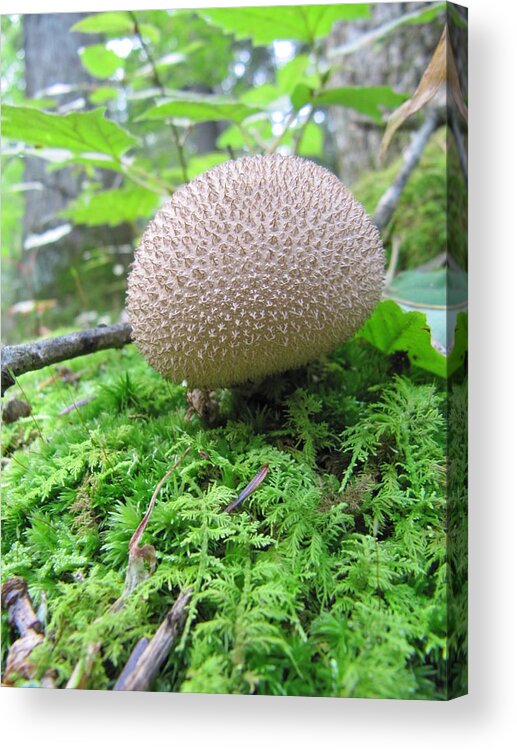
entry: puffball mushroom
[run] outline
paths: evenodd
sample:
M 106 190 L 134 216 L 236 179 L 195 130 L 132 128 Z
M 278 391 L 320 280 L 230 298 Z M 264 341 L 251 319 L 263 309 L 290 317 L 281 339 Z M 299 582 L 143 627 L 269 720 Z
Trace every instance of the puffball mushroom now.
M 186 380 L 190 388 L 212 388 L 232 385 L 298 367 L 330 351 L 353 335 L 370 314 L 381 295 L 384 278 L 384 254 L 380 234 L 363 209 L 337 177 L 324 168 L 301 157 L 274 155 L 241 158 L 214 167 L 179 189 L 150 222 L 137 249 L 128 284 L 127 306 L 135 343 L 149 363 L 164 376 L 178 382 Z

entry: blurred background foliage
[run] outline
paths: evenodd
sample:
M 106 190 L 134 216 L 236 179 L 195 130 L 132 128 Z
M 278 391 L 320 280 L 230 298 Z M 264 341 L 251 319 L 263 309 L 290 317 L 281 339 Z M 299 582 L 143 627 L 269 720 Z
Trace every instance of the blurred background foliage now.
M 243 155 L 277 151 L 311 158 L 341 176 L 371 213 L 396 176 L 412 132 L 424 121 L 421 113 L 411 118 L 396 136 L 382 165 L 377 152 L 388 115 L 413 93 L 439 39 L 445 20 L 445 3 L 393 3 L 388 6 L 361 4 L 322 6 L 56 14 L 2 17 L 2 179 L 3 339 L 9 342 L 45 335 L 62 326 L 87 326 L 102 322 L 116 322 L 123 311 L 127 272 L 141 233 L 158 208 L 181 184 L 220 162 Z M 389 226 L 384 229 L 388 260 L 395 237 L 398 253 L 396 273 L 439 259 L 446 250 L 446 127 L 436 130 L 407 184 Z M 467 192 L 459 174 L 456 190 Z M 457 243 L 466 243 L 460 230 Z

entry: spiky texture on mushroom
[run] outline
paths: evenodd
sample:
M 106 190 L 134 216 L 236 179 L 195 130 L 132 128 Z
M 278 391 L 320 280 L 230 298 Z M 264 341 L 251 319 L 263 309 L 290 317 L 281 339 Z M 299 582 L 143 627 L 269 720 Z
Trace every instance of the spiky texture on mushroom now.
M 127 304 L 135 342 L 150 364 L 164 376 L 178 382 L 186 379 L 190 387 L 217 387 L 231 385 L 297 367 L 329 351 L 353 335 L 370 314 L 381 295 L 384 277 L 384 254 L 380 235 L 360 204 L 334 174 L 310 161 L 291 156 L 272 155 L 244 158 L 217 166 L 180 188 L 160 210 L 143 235 L 129 279 Z

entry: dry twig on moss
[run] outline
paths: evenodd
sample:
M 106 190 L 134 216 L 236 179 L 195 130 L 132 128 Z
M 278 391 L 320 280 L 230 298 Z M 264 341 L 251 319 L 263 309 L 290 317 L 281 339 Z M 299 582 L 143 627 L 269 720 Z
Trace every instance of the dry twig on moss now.
M 2 347 L 1 388 L 3 394 L 7 388 L 15 383 L 15 377 L 28 372 L 40 369 L 52 364 L 110 348 L 120 348 L 131 342 L 131 327 L 129 323 L 121 323 L 113 325 L 97 327 L 65 335 L 29 343 Z
M 2 602 L 2 609 L 7 611 L 9 623 L 16 628 L 20 636 L 11 646 L 7 657 L 3 680 L 6 685 L 12 684 L 16 677 L 31 679 L 36 671 L 35 665 L 30 661 L 30 657 L 35 648 L 44 642 L 43 627 L 34 611 L 25 580 L 20 577 L 15 577 L 6 581 L 2 588 L 1 598 Z M 41 681 L 42 686 L 55 688 L 54 676 L 50 673 L 46 673 Z
M 142 640 L 136 646 L 126 666 L 114 687 L 118 691 L 139 691 L 146 690 L 158 673 L 160 668 L 166 659 L 184 623 L 187 606 L 191 597 L 192 590 L 188 589 L 180 593 L 174 604 L 161 624 L 153 637 L 142 651 Z M 135 662 L 135 652 L 141 652 Z

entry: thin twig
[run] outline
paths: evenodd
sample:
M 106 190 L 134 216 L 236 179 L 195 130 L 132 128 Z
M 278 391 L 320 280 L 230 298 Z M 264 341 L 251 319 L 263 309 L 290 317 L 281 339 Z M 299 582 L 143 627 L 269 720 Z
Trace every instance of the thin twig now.
M 142 691 L 147 689 L 165 661 L 183 625 L 185 617 L 185 611 L 193 591 L 189 589 L 180 593 L 173 606 L 149 643 L 140 655 L 131 671 L 123 679 L 124 671 L 116 684 L 113 690 L 134 691 Z
M 30 402 L 21 384 L 17 379 L 11 368 L 10 368 L 9 372 L 14 382 L 20 390 L 26 402 L 26 403 L 30 405 Z M 32 408 L 31 411 L 30 416 L 35 426 L 41 440 L 46 443 L 48 441 L 44 437 L 42 433 L 38 423 L 32 413 Z
M 158 495 L 161 489 L 166 481 L 188 454 L 191 450 L 191 446 L 189 446 L 164 475 L 157 485 L 152 496 L 146 513 L 134 533 L 129 543 L 129 549 L 130 553 L 138 548 L 142 536 L 148 523 Z
M 3 394 L 7 388 L 14 384 L 16 376 L 42 368 L 52 364 L 109 348 L 120 348 L 131 342 L 131 327 L 129 323 L 120 323 L 109 326 L 100 326 L 74 333 L 25 344 L 2 347 L 1 388 Z
M 3 677 L 4 684 L 11 684 L 19 677 L 30 679 L 36 674 L 36 666 L 32 662 L 30 657 L 35 648 L 44 642 L 43 626 L 34 611 L 28 592 L 27 584 L 23 578 L 15 577 L 6 581 L 2 588 L 2 608 L 7 612 L 9 624 L 13 626 L 18 632 L 20 637 L 12 643 L 7 656 Z M 51 672 L 47 670 L 40 683 L 46 687 L 55 687 L 54 676 Z
M 166 97 L 166 90 L 161 80 L 154 57 L 143 37 L 136 15 L 134 11 L 129 11 L 134 27 L 134 31 L 139 41 L 151 67 L 154 81 L 160 91 L 162 96 Z M 179 130 L 173 122 L 169 121 L 169 124 L 177 151 L 184 182 L 188 182 L 188 171 L 183 146 L 179 134 Z
M 225 512 L 228 513 L 232 512 L 239 504 L 257 489 L 267 476 L 269 469 L 269 465 L 265 464 L 254 477 L 233 502 L 225 508 Z
M 298 109 L 293 109 L 288 117 L 285 125 L 282 131 L 278 136 L 267 149 L 268 153 L 271 154 L 275 152 L 277 148 L 281 143 L 286 134 L 298 115 Z
M 123 594 L 108 608 L 108 613 L 117 613 L 124 607 L 126 599 L 142 581 L 149 577 L 149 568 L 145 569 L 145 562 L 153 571 L 156 557 L 155 548 L 151 545 L 138 546 L 148 522 L 159 492 L 166 480 L 192 448 L 189 447 L 166 473 L 155 488 L 147 511 L 130 540 L 128 547 L 129 553 Z M 67 689 L 81 689 L 85 688 L 95 660 L 101 648 L 101 641 L 92 641 L 87 644 L 86 651 L 77 662 L 66 686 Z M 102 616 L 95 621 L 100 622 Z
M 91 395 L 77 401 L 74 401 L 69 405 L 63 408 L 58 414 L 58 416 L 63 416 L 71 412 L 75 409 L 78 410 L 78 408 L 86 405 L 90 403 L 95 399 L 95 395 Z
M 440 117 L 437 110 L 433 109 L 430 113 L 421 127 L 416 133 L 411 143 L 405 152 L 403 164 L 391 186 L 385 192 L 378 203 L 374 214 L 373 221 L 381 231 L 386 227 L 391 219 L 396 208 L 402 192 L 412 172 L 418 163 L 425 148 L 430 138 L 440 123 Z

